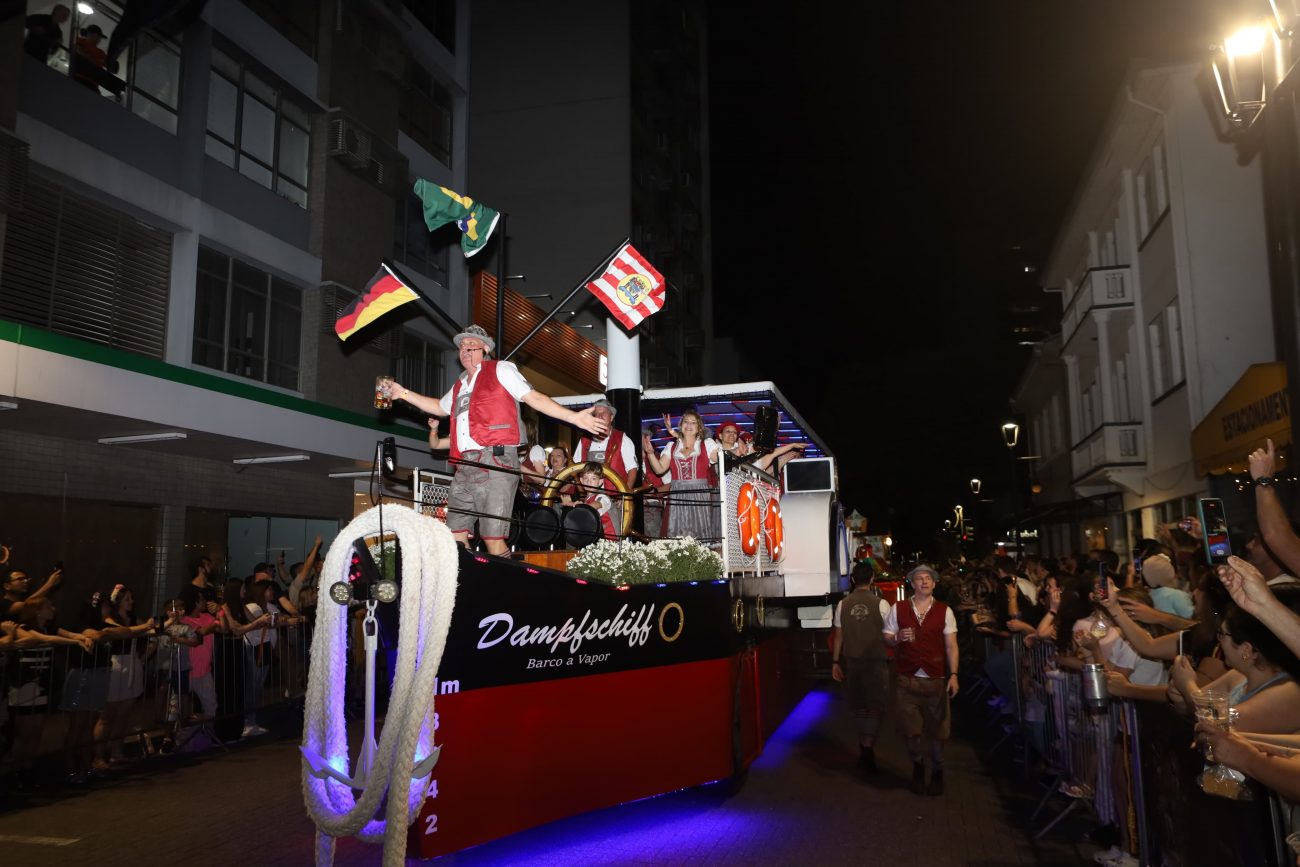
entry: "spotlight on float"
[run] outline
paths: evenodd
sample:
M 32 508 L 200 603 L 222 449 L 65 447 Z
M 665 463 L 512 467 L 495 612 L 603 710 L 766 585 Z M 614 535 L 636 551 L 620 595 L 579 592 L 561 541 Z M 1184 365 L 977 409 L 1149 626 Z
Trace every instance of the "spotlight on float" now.
M 973 495 L 979 495 L 982 483 L 980 479 L 976 478 L 972 478 L 969 483 L 970 485 L 970 489 Z
M 363 539 L 357 539 L 353 544 L 348 566 L 346 580 L 335 582 L 329 589 L 329 595 L 332 600 L 341 605 L 348 605 L 355 601 L 364 601 L 372 599 L 389 604 L 398 598 L 399 590 L 397 582 L 381 575 Z
M 388 437 L 381 441 L 381 464 L 385 475 L 393 474 L 396 470 L 396 446 L 394 437 Z
M 1269 28 L 1259 25 L 1252 25 L 1240 29 L 1225 39 L 1217 49 L 1212 62 L 1214 76 L 1220 99 L 1220 107 L 1231 126 L 1237 130 L 1249 129 L 1266 104 L 1266 82 L 1264 50 L 1271 36 Z

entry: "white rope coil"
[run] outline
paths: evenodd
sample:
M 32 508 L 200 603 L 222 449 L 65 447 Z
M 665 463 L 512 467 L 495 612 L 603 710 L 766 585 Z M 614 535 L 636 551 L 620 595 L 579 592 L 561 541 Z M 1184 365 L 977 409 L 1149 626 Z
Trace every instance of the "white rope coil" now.
M 315 778 L 304 760 L 303 789 L 307 809 L 317 828 L 316 864 L 325 867 L 333 863 L 334 838 L 355 835 L 368 842 L 384 841 L 383 866 L 400 867 L 405 859 L 407 830 L 426 795 L 429 778 L 410 779 L 417 758 L 423 759 L 433 749 L 435 681 L 454 609 L 458 563 L 457 544 L 444 524 L 404 506 L 388 505 L 383 508 L 383 531 L 396 533 L 402 549 L 401 610 L 396 667 L 389 704 L 371 773 L 358 798 L 343 782 Z M 356 517 L 333 541 L 323 567 L 306 696 L 303 745 L 345 775 L 349 774 L 349 754 L 344 710 L 348 608 L 329 601 L 326 590 L 336 581 L 346 581 L 354 540 L 380 533 L 380 511 L 377 506 Z M 374 815 L 392 785 L 384 820 Z

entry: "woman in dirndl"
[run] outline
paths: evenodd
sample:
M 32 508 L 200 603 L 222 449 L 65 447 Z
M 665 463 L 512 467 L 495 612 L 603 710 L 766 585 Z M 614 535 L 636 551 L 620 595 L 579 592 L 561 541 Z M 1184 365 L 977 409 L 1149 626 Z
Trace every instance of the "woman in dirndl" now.
M 669 484 L 663 535 L 668 538 L 689 536 L 706 545 L 717 546 L 721 540 L 720 519 L 717 498 L 717 478 L 715 464 L 721 447 L 714 439 L 710 438 L 699 414 L 693 410 L 686 410 L 680 418 L 680 436 L 666 445 L 658 455 L 648 451 L 645 456 L 650 468 Z M 666 425 L 671 432 L 671 418 L 665 416 Z

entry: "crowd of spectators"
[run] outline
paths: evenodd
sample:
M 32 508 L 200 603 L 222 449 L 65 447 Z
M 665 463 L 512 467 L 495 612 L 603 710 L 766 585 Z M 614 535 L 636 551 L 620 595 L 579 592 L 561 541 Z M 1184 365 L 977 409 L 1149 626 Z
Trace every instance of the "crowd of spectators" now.
M 1300 586 L 1300 539 L 1271 483 L 1274 470 L 1271 448 L 1251 455 L 1252 477 L 1256 479 L 1256 527 L 1232 536 L 1234 555 L 1214 567 L 1207 561 L 1198 520 L 1190 517 L 1160 528 L 1155 538 L 1141 539 L 1126 559 L 1106 548 L 1053 558 L 992 556 L 978 562 L 953 563 L 942 573 L 938 595 L 961 611 L 983 659 L 983 676 L 991 686 L 989 705 L 1025 722 L 1023 736 L 1049 758 L 1054 752 L 1033 724 L 1052 715 L 1051 700 L 1069 694 L 1057 686 L 1089 666 L 1102 666 L 1108 699 L 1167 709 L 1196 723 L 1198 745 L 1208 765 L 1197 781 L 1207 795 L 1248 799 L 1252 779 L 1276 797 L 1285 834 L 1300 831 L 1300 810 L 1293 818 L 1291 805 L 1300 800 Z M 1063 794 L 1090 800 L 1100 824 L 1092 836 L 1105 848 L 1095 856 L 1098 863 L 1136 865 L 1139 846 L 1131 817 L 1135 767 L 1124 748 L 1129 734 L 1118 704 L 1088 714 L 1078 686 L 1067 711 L 1077 713 L 1087 737 L 1086 763 L 1060 786 Z
M 60 568 L 38 583 L 8 561 L 8 550 L 0 547 L 0 568 L 5 569 L 0 622 L 0 788 L 30 789 L 62 774 L 68 783 L 79 784 L 155 754 L 206 748 L 212 744 L 267 733 L 263 711 L 303 695 L 312 614 L 317 601 L 321 556 L 319 536 L 304 562 L 286 566 L 282 554 L 276 563 L 258 563 L 252 576 L 218 583 L 211 559 L 199 558 L 189 579 L 156 606 L 156 616 L 142 614 L 135 588 L 119 582 L 76 603 L 55 603 L 64 575 Z

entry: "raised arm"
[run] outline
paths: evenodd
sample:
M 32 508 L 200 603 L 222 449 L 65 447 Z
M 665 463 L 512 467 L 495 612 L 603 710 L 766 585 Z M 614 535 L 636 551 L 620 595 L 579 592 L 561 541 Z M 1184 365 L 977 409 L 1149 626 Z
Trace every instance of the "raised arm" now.
M 1236 556 L 1229 556 L 1227 564 L 1218 568 L 1218 575 L 1234 602 L 1247 613 L 1255 617 L 1283 642 L 1292 653 L 1300 655 L 1300 616 L 1281 603 L 1271 591 L 1261 573 L 1252 565 Z
M 288 596 L 295 607 L 298 603 L 301 591 L 307 577 L 312 574 L 322 542 L 322 537 L 317 535 L 311 548 L 297 575 L 293 577 L 288 589 Z
M 568 423 L 601 437 L 607 434 L 609 427 L 608 423 L 593 414 L 593 408 L 589 407 L 581 411 L 575 411 L 562 406 L 546 395 L 534 389 L 523 395 L 522 401 L 535 410 L 563 422 Z
M 1261 536 L 1271 552 L 1291 573 L 1300 573 L 1300 538 L 1292 531 L 1285 509 L 1271 483 L 1256 483 L 1255 488 L 1256 514 Z M 1273 441 L 1269 437 L 1264 448 L 1257 449 L 1249 455 L 1250 478 L 1272 480 L 1276 463 L 1276 451 Z
M 643 436 L 643 456 L 647 464 L 653 472 L 661 476 L 670 470 L 670 462 L 655 451 L 651 439 L 647 436 Z
M 1101 603 L 1120 628 L 1123 636 L 1140 656 L 1153 659 L 1172 660 L 1177 656 L 1178 648 L 1177 632 L 1156 638 L 1154 638 L 1130 617 L 1118 596 L 1118 589 L 1113 580 L 1107 578 L 1109 593 Z
M 23 601 L 26 605 L 44 598 L 56 588 L 58 587 L 62 579 L 62 568 L 55 568 L 40 588 L 29 594 Z
M 402 400 L 428 414 L 441 418 L 448 417 L 449 413 L 443 409 L 439 398 L 419 394 L 412 391 L 394 381 L 392 385 L 392 392 L 395 399 Z

